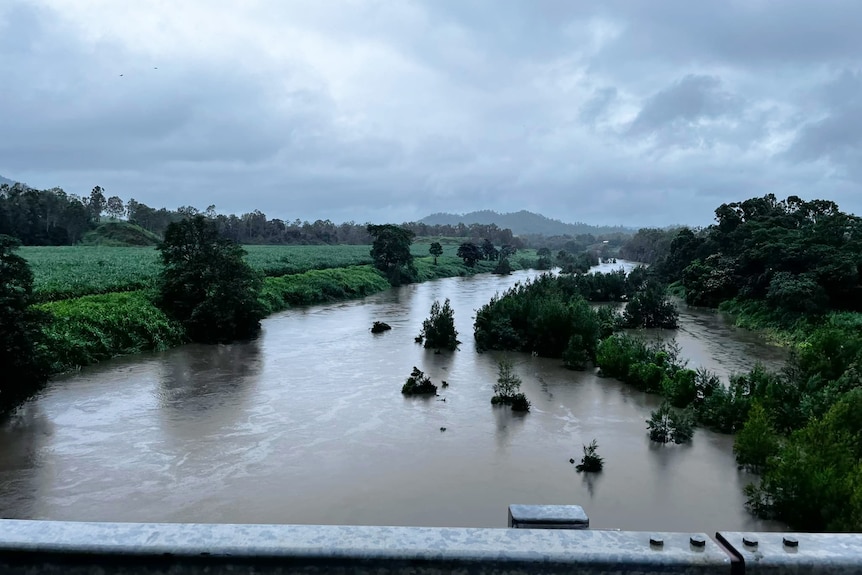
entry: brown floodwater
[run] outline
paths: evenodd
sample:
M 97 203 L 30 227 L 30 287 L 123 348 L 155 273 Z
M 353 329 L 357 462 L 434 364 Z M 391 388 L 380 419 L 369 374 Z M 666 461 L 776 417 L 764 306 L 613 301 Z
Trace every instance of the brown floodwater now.
M 356 301 L 291 310 L 265 319 L 260 337 L 252 342 L 216 346 L 188 345 L 165 352 L 120 358 L 58 378 L 0 429 L 0 514 L 7 518 L 106 521 L 344 524 L 505 527 L 509 503 L 580 504 L 589 514 L 592 527 L 637 530 L 705 531 L 782 529 L 780 525 L 758 521 L 745 511 L 742 487 L 755 478 L 736 468 L 731 437 L 699 429 L 689 446 L 658 446 L 647 439 L 645 421 L 660 400 L 593 373 L 568 371 L 556 360 L 509 353 L 533 407 L 526 415 L 489 405 L 500 353 L 476 353 L 472 336 L 473 313 L 496 293 L 535 273 L 519 272 L 507 278 L 489 275 L 446 279 L 398 288 Z M 723 374 L 750 368 L 757 362 L 780 366 L 783 353 L 709 312 L 684 309 L 676 338 L 692 367 L 704 366 Z M 434 299 L 450 298 L 462 341 L 459 352 L 436 354 L 413 342 Z M 449 382 L 433 399 L 404 398 L 399 390 L 414 365 L 427 372 L 435 383 Z M 578 474 L 568 459 L 581 457 L 581 446 L 596 438 L 606 463 L 602 474 Z M 393 330 L 375 335 L 368 331 L 373 321 L 387 321 Z M 649 335 L 667 339 L 671 331 Z

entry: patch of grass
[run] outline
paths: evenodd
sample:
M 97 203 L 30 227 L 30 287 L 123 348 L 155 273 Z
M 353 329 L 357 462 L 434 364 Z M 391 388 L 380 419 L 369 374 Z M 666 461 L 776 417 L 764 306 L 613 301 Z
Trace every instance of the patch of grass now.
M 314 270 L 299 274 L 265 278 L 261 298 L 270 314 L 293 306 L 314 304 L 358 298 L 389 289 L 390 285 L 382 275 L 370 265 L 321 270 Z
M 86 232 L 81 241 L 82 245 L 118 247 L 127 247 L 156 246 L 161 242 L 161 238 L 156 234 L 129 222 L 119 221 L 108 221 L 99 225 L 96 229 Z
M 52 358 L 52 371 L 63 372 L 120 355 L 167 349 L 183 343 L 186 339 L 182 325 L 168 317 L 154 305 L 149 294 L 138 291 L 88 296 L 37 305 L 37 308 L 50 314 L 53 319 L 45 329 L 46 343 Z

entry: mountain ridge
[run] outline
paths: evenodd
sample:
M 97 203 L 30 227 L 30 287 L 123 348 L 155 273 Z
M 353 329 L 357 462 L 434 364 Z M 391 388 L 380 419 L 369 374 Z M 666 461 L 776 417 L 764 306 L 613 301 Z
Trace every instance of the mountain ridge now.
M 538 234 L 547 236 L 591 234 L 596 235 L 616 233 L 634 233 L 634 229 L 621 226 L 600 226 L 590 225 L 582 222 L 568 223 L 526 210 L 521 210 L 517 212 L 499 213 L 492 210 L 481 210 L 462 214 L 455 214 L 443 212 L 438 212 L 422 218 L 419 222 L 431 225 L 457 225 L 461 223 L 468 225 L 475 223 L 484 225 L 495 224 L 499 227 L 511 229 L 513 234 L 518 235 Z

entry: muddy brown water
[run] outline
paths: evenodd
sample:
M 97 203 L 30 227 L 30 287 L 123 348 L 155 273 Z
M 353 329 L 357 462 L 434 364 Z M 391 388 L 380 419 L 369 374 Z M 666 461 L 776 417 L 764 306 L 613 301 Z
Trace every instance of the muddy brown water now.
M 508 277 L 482 276 L 446 279 L 395 289 L 356 301 L 286 311 L 264 320 L 262 335 L 254 342 L 215 346 L 189 345 L 161 353 L 119 358 L 57 379 L 0 429 L 0 514 L 7 518 L 108 521 L 344 524 L 505 527 L 509 503 L 580 504 L 587 510 L 593 527 L 668 531 L 771 530 L 782 526 L 756 520 L 745 511 L 742 487 L 753 479 L 735 465 L 731 437 L 699 429 L 689 446 L 659 446 L 648 441 L 644 422 L 660 400 L 612 380 L 562 368 L 559 361 L 510 353 L 533 409 L 525 416 L 489 405 L 500 353 L 476 353 L 472 336 L 472 316 L 491 296 L 534 273 L 520 272 Z M 751 334 L 728 326 L 719 316 L 706 311 L 682 310 L 680 330 L 674 334 L 691 366 L 704 366 L 724 374 L 750 368 L 758 361 L 778 366 L 783 355 Z M 413 342 L 433 300 L 450 297 L 462 343 L 458 352 L 437 354 Z M 450 385 L 434 399 L 403 398 L 399 389 L 414 365 Z M 581 457 L 581 445 L 596 437 L 606 464 L 604 473 L 579 475 L 568 459 Z M 388 322 L 394 329 L 376 336 L 368 331 L 374 320 Z

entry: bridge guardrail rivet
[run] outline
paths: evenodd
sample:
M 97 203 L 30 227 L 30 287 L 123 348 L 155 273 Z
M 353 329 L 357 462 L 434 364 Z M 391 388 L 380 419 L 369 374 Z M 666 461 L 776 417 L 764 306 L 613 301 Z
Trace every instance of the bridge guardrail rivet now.
M 663 547 L 664 543 L 663 539 L 661 536 L 657 535 L 651 535 L 649 540 L 650 546 L 659 547 Z
M 704 537 L 700 535 L 692 535 L 690 538 L 690 543 L 693 547 L 698 548 L 704 548 L 706 544 L 706 541 Z
M 783 538 L 783 543 L 786 547 L 793 548 L 798 547 L 798 540 L 795 536 L 789 535 L 785 535 Z
M 757 538 L 752 535 L 745 535 L 747 536 L 743 536 L 743 544 L 748 547 L 756 547 L 758 546 L 758 542 Z

